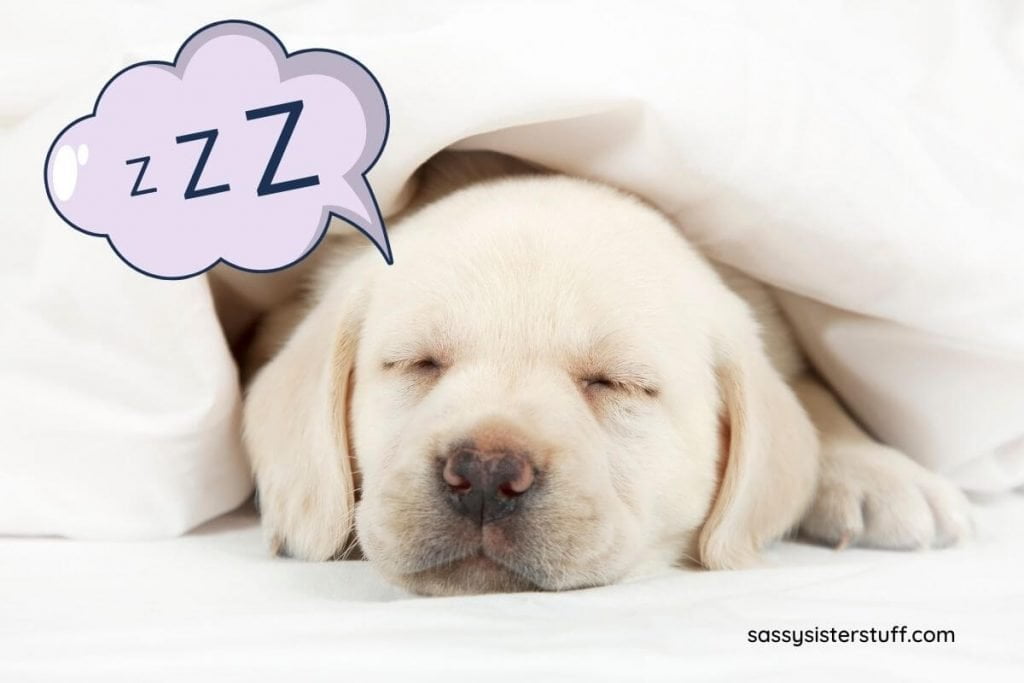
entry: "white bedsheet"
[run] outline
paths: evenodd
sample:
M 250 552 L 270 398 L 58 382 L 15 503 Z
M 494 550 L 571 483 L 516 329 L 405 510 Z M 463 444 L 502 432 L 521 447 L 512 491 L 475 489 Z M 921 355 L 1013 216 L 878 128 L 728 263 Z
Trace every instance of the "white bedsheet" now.
M 384 583 L 365 562 L 311 564 L 268 557 L 252 512 L 237 512 L 176 540 L 126 543 L 0 538 L 0 682 L 25 683 L 36 681 L 376 681 L 543 681 L 738 680 L 961 681 L 1019 681 L 1024 670 L 1024 581 L 1024 497 L 1015 496 L 978 506 L 978 536 L 961 548 L 917 554 L 831 549 L 789 542 L 776 545 L 763 569 L 727 572 L 678 571 L 629 584 L 557 594 L 530 593 L 442 599 L 414 598 Z M 954 629 L 955 644 L 749 644 L 748 629 L 888 628 Z

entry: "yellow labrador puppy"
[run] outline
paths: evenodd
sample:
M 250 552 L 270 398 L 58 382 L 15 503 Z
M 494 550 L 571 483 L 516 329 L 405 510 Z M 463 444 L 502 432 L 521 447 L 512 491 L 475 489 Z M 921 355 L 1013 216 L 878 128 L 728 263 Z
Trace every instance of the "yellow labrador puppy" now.
M 395 266 L 387 267 L 374 248 L 345 237 L 320 249 L 308 293 L 265 319 L 250 350 L 257 371 L 246 393 L 245 433 L 267 536 L 274 550 L 312 561 L 344 557 L 356 546 L 390 579 L 418 593 L 441 594 L 594 586 L 688 562 L 710 568 L 738 568 L 754 561 L 763 545 L 797 528 L 825 543 L 916 549 L 954 542 L 970 528 L 968 502 L 954 486 L 865 434 L 807 368 L 767 289 L 734 272 L 711 267 L 663 216 L 634 198 L 602 185 L 557 175 L 533 174 L 491 155 L 441 156 L 424 171 L 420 203 L 392 226 Z

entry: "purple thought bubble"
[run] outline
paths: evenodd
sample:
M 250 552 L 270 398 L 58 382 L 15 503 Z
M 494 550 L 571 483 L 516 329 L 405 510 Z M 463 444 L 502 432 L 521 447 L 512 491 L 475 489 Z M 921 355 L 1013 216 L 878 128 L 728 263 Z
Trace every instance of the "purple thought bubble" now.
M 98 96 L 93 114 L 74 121 L 59 134 L 47 154 L 44 173 L 48 197 L 56 211 L 72 226 L 91 235 L 106 236 L 116 253 L 133 268 L 154 277 L 178 279 L 199 274 L 221 261 L 243 270 L 270 271 L 290 266 L 310 253 L 324 236 L 332 215 L 341 218 L 365 234 L 391 264 L 392 254 L 380 210 L 365 176 L 382 152 L 389 125 L 387 105 L 378 82 L 362 64 L 343 53 L 315 48 L 289 54 L 273 33 L 251 22 L 234 21 L 212 24 L 194 33 L 182 46 L 173 63 L 145 62 L 126 68 L 111 79 Z

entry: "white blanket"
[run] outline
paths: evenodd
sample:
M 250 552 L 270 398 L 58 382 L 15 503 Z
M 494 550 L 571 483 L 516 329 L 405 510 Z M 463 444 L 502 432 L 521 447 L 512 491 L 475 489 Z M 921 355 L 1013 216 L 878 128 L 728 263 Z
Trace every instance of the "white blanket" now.
M 1024 16 L 1013 3 L 876 4 L 736 2 L 479 4 L 319 2 L 206 2 L 187 10 L 169 0 L 144 4 L 124 1 L 106 3 L 18 3 L 0 24 L 4 90 L 0 97 L 0 182 L 4 199 L 0 251 L 0 533 L 124 538 L 177 534 L 240 503 L 251 488 L 237 440 L 239 390 L 204 279 L 160 283 L 125 268 L 103 240 L 84 236 L 64 225 L 46 202 L 40 170 L 48 144 L 65 123 L 89 110 L 98 88 L 119 68 L 142 59 L 168 59 L 191 32 L 209 21 L 233 17 L 256 20 L 274 31 L 290 50 L 324 46 L 353 54 L 377 75 L 390 102 L 392 126 L 388 146 L 370 178 L 386 214 L 397 209 L 401 188 L 418 164 L 444 146 L 496 149 L 632 190 L 659 206 L 706 252 L 785 290 L 784 305 L 814 361 L 858 416 L 882 438 L 975 491 L 997 491 L 1024 485 Z

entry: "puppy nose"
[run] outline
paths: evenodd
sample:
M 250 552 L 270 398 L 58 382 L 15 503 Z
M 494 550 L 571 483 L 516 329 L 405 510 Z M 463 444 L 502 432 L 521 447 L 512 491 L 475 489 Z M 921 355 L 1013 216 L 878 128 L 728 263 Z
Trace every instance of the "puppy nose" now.
M 447 487 L 448 499 L 459 513 L 483 525 L 508 517 L 515 511 L 521 497 L 533 484 L 534 476 L 532 467 L 526 456 L 518 452 L 500 451 L 480 451 L 462 447 L 448 456 L 443 469 L 443 478 Z

